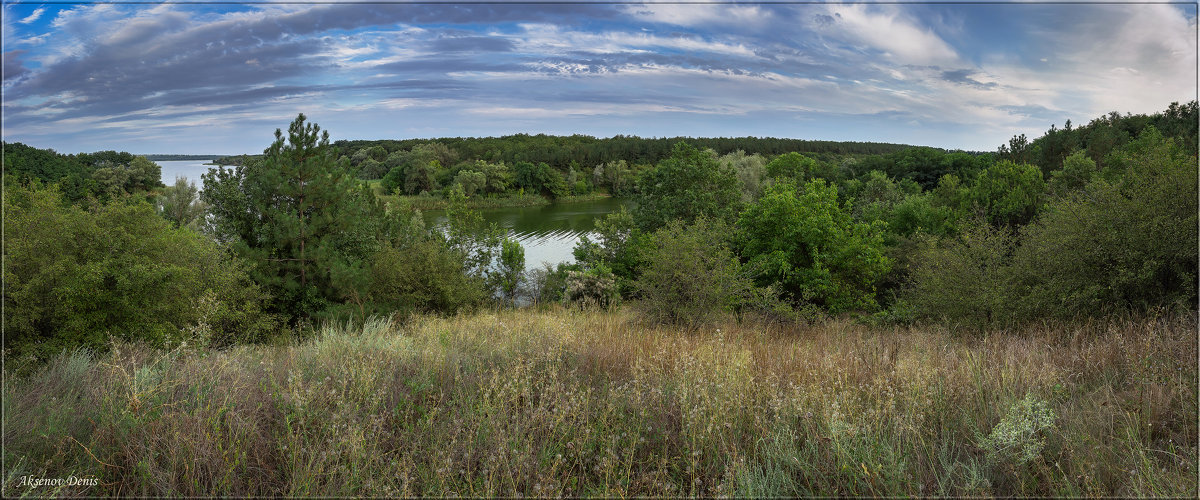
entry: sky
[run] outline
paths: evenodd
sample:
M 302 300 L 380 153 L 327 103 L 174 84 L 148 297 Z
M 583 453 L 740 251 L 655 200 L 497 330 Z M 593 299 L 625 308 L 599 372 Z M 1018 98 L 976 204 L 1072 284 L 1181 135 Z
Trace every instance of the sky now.
M 3 139 L 66 153 L 114 149 L 137 153 L 220 154 L 259 153 L 301 112 L 335 139 L 389 139 L 530 134 L 665 137 L 761 137 L 890 142 L 990 152 L 1017 133 L 1038 137 L 1053 124 L 1082 124 L 1109 112 L 1152 113 L 1197 96 L 1197 21 L 1195 4 L 673 4 L 661 3 L 461 4 L 439 3 L 72 4 L 6 1 L 3 6 Z

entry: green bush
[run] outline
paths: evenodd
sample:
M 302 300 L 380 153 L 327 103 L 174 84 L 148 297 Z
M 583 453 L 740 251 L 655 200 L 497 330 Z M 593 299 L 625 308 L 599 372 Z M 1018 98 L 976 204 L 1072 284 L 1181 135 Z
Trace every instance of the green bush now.
M 1008 230 L 996 228 L 980 220 L 975 220 L 956 238 L 937 245 L 931 245 L 918 252 L 912 272 L 912 285 L 907 298 L 920 316 L 932 319 L 964 323 L 979 327 L 1010 319 L 1014 309 L 1016 295 L 1013 289 L 1013 274 L 1010 256 L 1015 243 L 1014 238 Z
M 42 358 L 68 348 L 103 349 L 111 337 L 163 345 L 173 341 L 193 340 L 214 344 L 263 339 L 274 327 L 273 318 L 261 312 L 267 297 L 247 276 L 246 265 L 205 237 L 189 229 L 175 229 L 147 203 L 105 205 L 92 212 L 64 204 L 58 191 L 9 186 L 3 199 L 5 214 L 4 250 L 5 350 L 14 355 Z
M 641 294 L 641 305 L 652 319 L 666 323 L 696 325 L 703 324 L 723 313 L 731 311 L 746 297 L 753 286 L 750 280 L 742 274 L 740 263 L 726 242 L 727 228 L 724 224 L 701 218 L 694 225 L 686 226 L 680 221 L 673 221 L 650 236 L 650 245 L 645 254 L 645 265 L 636 285 Z
M 883 253 L 882 224 L 855 222 L 847 208 L 838 203 L 837 189 L 820 178 L 799 186 L 789 180 L 783 180 L 770 186 L 759 200 L 744 211 L 739 222 L 741 254 L 761 287 L 777 283 L 786 297 L 796 302 L 813 304 L 835 313 L 857 309 L 870 309 L 876 306 L 876 285 L 890 268 L 891 262 Z
M 1194 308 L 1197 298 L 1197 161 L 1173 140 L 1164 139 L 1151 127 L 1123 153 L 1122 172 L 1113 182 L 1097 177 L 1084 188 L 1052 203 L 1040 219 L 1022 230 L 1021 245 L 1014 258 L 1022 289 L 1024 314 L 1030 317 L 1094 315 L 1112 311 L 1137 310 L 1161 305 L 1184 304 Z

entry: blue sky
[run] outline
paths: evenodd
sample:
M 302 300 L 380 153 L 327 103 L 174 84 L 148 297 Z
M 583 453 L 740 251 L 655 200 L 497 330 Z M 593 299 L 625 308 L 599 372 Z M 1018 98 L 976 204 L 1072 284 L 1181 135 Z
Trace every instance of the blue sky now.
M 260 153 L 274 133 L 302 111 L 338 139 L 365 139 L 501 135 L 515 133 L 664 136 L 758 136 L 912 143 L 954 149 L 993 150 L 1014 134 L 1040 135 L 1052 124 L 1083 123 L 1110 111 L 1150 113 L 1197 97 L 1197 29 L 1195 5 L 1149 4 L 593 4 L 524 5 L 476 4 L 59 5 L 25 2 L 3 5 L 3 139 L 70 153 L 108 149 L 145 153 Z

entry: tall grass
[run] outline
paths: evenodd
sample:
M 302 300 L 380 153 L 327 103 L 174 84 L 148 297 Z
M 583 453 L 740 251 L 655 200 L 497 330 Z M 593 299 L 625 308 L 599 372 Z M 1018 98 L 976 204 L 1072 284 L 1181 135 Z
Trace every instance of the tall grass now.
M 377 320 L 358 327 L 329 327 L 304 343 L 213 351 L 180 349 L 165 352 L 124 344 L 97 359 L 84 352 L 65 353 L 35 375 L 9 380 L 4 389 L 4 495 L 578 496 L 1005 495 L 1195 496 L 1197 492 L 1197 354 L 1195 317 L 1160 317 L 1041 326 L 1014 332 L 963 335 L 943 327 L 874 328 L 843 321 L 799 328 L 729 323 L 694 332 L 642 324 L 631 311 L 593 312 L 551 308 L 412 320 L 404 326 Z M 95 487 L 29 488 L 18 484 L 20 476 L 100 478 Z

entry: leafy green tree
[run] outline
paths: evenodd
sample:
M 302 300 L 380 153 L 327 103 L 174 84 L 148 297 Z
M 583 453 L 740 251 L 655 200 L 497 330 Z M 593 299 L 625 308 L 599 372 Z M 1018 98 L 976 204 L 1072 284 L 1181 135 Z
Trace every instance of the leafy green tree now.
M 196 185 L 185 178 L 176 178 L 174 185 L 166 187 L 157 198 L 156 206 L 160 214 L 168 220 L 176 227 L 188 227 L 199 231 L 205 212 L 205 206 L 199 198 L 199 194 Z
M 522 280 L 525 264 L 525 252 L 520 243 L 506 237 L 502 243 L 501 251 L 497 273 L 501 293 L 507 303 L 513 303 Z
M 349 174 L 349 166 L 337 163 L 328 142 L 328 134 L 314 124 L 305 124 L 305 115 L 301 114 L 291 123 L 286 137 L 278 130 L 262 161 L 228 171 L 224 169 L 212 170 L 204 176 L 205 187 L 201 197 L 210 207 L 216 234 L 220 239 L 232 242 L 234 250 L 253 265 L 253 277 L 276 298 L 276 309 L 292 319 L 306 318 L 344 300 L 351 287 L 362 286 L 366 259 L 379 248 L 379 214 L 382 209 L 369 190 Z
M 103 351 L 110 338 L 147 342 L 159 346 L 183 340 L 215 345 L 264 339 L 275 327 L 272 316 L 263 313 L 266 296 L 247 274 L 246 265 L 197 232 L 174 228 L 146 202 L 112 203 L 90 210 L 65 204 L 56 190 L 8 185 L 3 199 L 5 218 L 4 245 L 4 347 L 7 359 L 44 359 L 65 349 L 84 348 Z
M 1062 165 L 1062 169 L 1051 172 L 1051 178 L 1049 184 L 1050 191 L 1059 197 L 1064 196 L 1068 193 L 1081 189 L 1095 177 L 1098 171 L 1096 163 L 1085 155 L 1084 151 L 1078 151 L 1064 158 Z
M 643 262 L 642 256 L 649 243 L 648 236 L 636 227 L 632 213 L 625 206 L 621 206 L 618 210 L 598 219 L 595 226 L 596 242 L 587 235 L 581 237 L 580 241 L 572 251 L 577 262 L 585 268 L 592 268 L 602 264 L 608 267 L 616 277 L 618 288 L 622 295 L 629 298 L 636 290 L 632 284 L 638 275 Z
M 761 195 L 764 182 L 767 176 L 766 163 L 764 158 L 759 155 L 747 155 L 742 149 L 720 157 L 718 161 L 723 165 L 730 167 L 736 172 L 742 188 L 742 202 L 747 203 L 751 202 Z
M 761 286 L 779 283 L 786 297 L 793 301 L 816 304 L 834 313 L 856 309 L 867 309 L 875 306 L 876 284 L 889 269 L 890 261 L 883 255 L 882 224 L 855 222 L 847 208 L 838 203 L 837 189 L 820 178 L 799 186 L 789 180 L 783 180 L 767 188 L 762 197 L 743 212 L 739 222 L 741 255 Z
M 781 178 L 788 178 L 793 179 L 799 182 L 808 179 L 817 167 L 817 161 L 800 153 L 791 152 L 781 155 L 774 159 L 766 165 L 766 172 L 770 177 Z
M 487 176 L 482 172 L 471 170 L 461 170 L 454 179 L 453 183 L 460 188 L 462 193 L 468 197 L 472 196 L 478 192 L 482 192 L 487 183 Z
M 404 166 L 398 166 L 393 168 L 385 175 L 381 181 L 381 186 L 385 194 L 401 194 L 403 191 L 405 181 Z
M 1023 229 L 1021 244 L 1013 256 L 1024 298 L 1018 304 L 1026 317 L 1095 315 L 1113 311 L 1140 310 L 1156 306 L 1181 304 L 1194 309 L 1197 299 L 1198 207 L 1196 193 L 1198 182 L 1196 160 L 1184 147 L 1149 128 L 1135 141 L 1120 150 L 1123 173 L 1116 182 L 1095 178 L 1084 187 L 1050 203 L 1043 217 Z
M 414 161 L 407 164 L 404 168 L 404 190 L 406 194 L 413 195 L 428 191 L 432 191 L 436 186 L 436 175 L 441 168 L 441 164 L 435 158 L 427 162 L 423 161 Z
M 673 221 L 650 236 L 650 244 L 645 253 L 645 267 L 636 282 L 644 311 L 653 319 L 674 324 L 701 325 L 724 313 L 732 312 L 740 301 L 748 297 L 753 286 L 751 280 L 742 273 L 740 263 L 726 242 L 727 228 L 721 223 L 714 223 L 700 217 L 693 225 L 685 226 L 680 220 Z
M 1014 289 L 1013 273 L 1010 255 L 1017 242 L 1007 229 L 997 228 L 981 220 L 972 220 L 959 237 L 947 241 L 941 245 L 929 245 L 919 252 L 912 270 L 912 286 L 907 297 L 920 316 L 938 320 L 981 327 L 1011 320 L 1015 311 L 1014 307 L 1019 297 Z
M 634 215 L 635 223 L 644 230 L 653 230 L 675 219 L 689 223 L 700 217 L 704 216 L 731 223 L 735 220 L 741 207 L 741 188 L 735 171 L 731 167 L 721 165 L 711 151 L 702 151 L 682 142 L 676 144 L 670 157 L 642 176 L 639 192 L 635 197 L 637 205 Z
M 1023 225 L 1032 220 L 1038 210 L 1045 188 L 1041 170 L 1037 166 L 1009 161 L 1001 161 L 982 171 L 969 192 L 969 197 L 974 206 L 986 213 L 989 221 L 993 224 L 1012 227 Z

